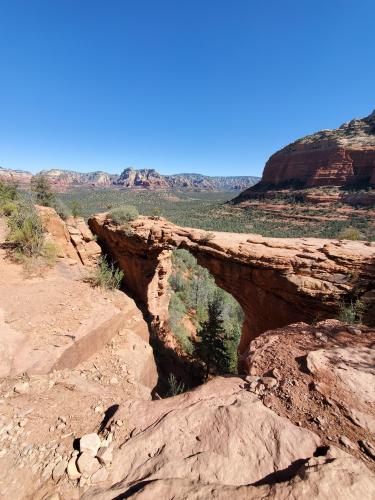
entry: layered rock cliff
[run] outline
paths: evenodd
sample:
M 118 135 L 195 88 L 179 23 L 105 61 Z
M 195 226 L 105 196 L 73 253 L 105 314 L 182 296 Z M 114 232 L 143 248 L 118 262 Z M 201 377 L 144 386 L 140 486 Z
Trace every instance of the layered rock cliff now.
M 358 187 L 375 186 L 375 112 L 362 119 L 354 119 L 333 130 L 323 130 L 300 139 L 273 154 L 267 162 L 260 183 L 241 194 L 235 201 L 240 202 L 263 190 L 279 188 L 306 188 L 328 186 L 351 186 Z
M 141 217 L 131 224 L 131 228 L 113 225 L 104 213 L 89 219 L 89 225 L 107 251 L 112 254 L 124 271 L 126 285 L 138 300 L 146 306 L 158 331 L 161 335 L 168 319 L 168 305 L 169 301 L 168 280 L 171 270 L 171 253 L 174 248 L 186 248 L 197 258 L 199 264 L 210 271 L 218 285 L 233 295 L 243 308 L 245 319 L 239 349 L 243 356 L 248 349 L 250 341 L 262 332 L 298 321 L 310 321 L 337 316 L 339 308 L 343 301 L 349 302 L 358 298 L 364 302 L 366 308 L 365 319 L 369 324 L 375 324 L 375 243 L 314 239 L 289 239 L 267 238 L 256 235 L 228 233 L 208 233 L 201 230 L 179 227 L 165 220 Z

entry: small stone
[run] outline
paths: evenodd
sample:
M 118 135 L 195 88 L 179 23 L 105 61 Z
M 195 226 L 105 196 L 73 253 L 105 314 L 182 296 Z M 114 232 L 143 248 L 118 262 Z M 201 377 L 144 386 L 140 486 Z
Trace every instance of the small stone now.
M 51 495 L 46 498 L 46 500 L 60 500 L 60 495 L 57 493 L 55 493 Z
M 101 468 L 95 473 L 91 476 L 91 483 L 94 484 L 102 482 L 107 480 L 109 474 L 107 470 L 103 467 L 104 468 Z
M 370 442 L 365 440 L 360 440 L 362 441 L 359 441 L 360 446 L 364 452 L 374 460 L 375 460 L 375 446 L 373 446 Z
M 262 385 L 263 383 L 265 387 L 269 389 L 273 388 L 273 387 L 277 386 L 278 383 L 276 379 L 272 377 L 264 377 L 261 379 Z
M 67 462 L 64 458 L 63 460 L 59 461 L 57 465 L 54 468 L 52 474 L 53 479 L 56 481 L 58 481 L 64 474 L 66 470 L 67 466 Z
M 279 370 L 277 368 L 273 368 L 271 372 L 272 376 L 278 380 L 282 379 L 281 378 L 281 375 Z
M 100 464 L 98 460 L 89 454 L 85 452 L 79 456 L 79 457 L 77 461 L 77 466 L 80 473 L 89 475 L 93 474 L 100 468 Z
M 20 421 L 19 422 L 18 424 L 20 428 L 25 427 L 25 424 L 26 426 L 28 420 L 26 419 L 24 419 Z
M 356 447 L 353 442 L 349 440 L 346 436 L 340 436 L 339 441 L 342 444 L 346 447 L 353 449 L 357 448 Z
M 58 420 L 64 423 L 65 425 L 67 422 L 66 417 L 62 416 L 60 416 L 59 415 Z
M 113 458 L 113 446 L 108 446 L 110 447 L 104 447 L 100 448 L 97 454 L 97 457 L 100 463 L 105 466 L 109 466 L 112 462 Z
M 109 447 L 113 440 L 113 435 L 110 431 L 107 436 L 106 439 L 102 440 L 101 444 L 101 448 Z
M 95 413 L 103 414 L 104 413 L 104 409 L 100 406 L 96 406 L 94 409 Z
M 42 473 L 42 479 L 45 480 L 49 479 L 51 477 L 53 469 L 54 469 L 56 463 L 52 462 L 48 464 L 47 464 Z
M 259 376 L 252 375 L 248 375 L 245 377 L 245 381 L 249 383 L 250 384 L 254 382 L 258 382 L 260 378 Z
M 15 385 L 13 391 L 19 394 L 24 394 L 28 392 L 30 388 L 30 386 L 28 382 L 20 382 Z
M 93 433 L 82 436 L 80 440 L 80 451 L 83 453 L 87 453 L 93 457 L 95 457 L 101 444 L 101 441 L 99 437 L 96 433 Z
M 362 333 L 361 329 L 357 328 L 353 326 L 348 326 L 347 329 L 348 332 L 354 335 L 361 335 Z
M 55 430 L 55 426 L 50 426 L 49 431 L 50 432 L 54 432 Z
M 67 467 L 67 473 L 70 480 L 76 480 L 80 478 L 81 477 L 81 473 L 78 470 L 77 466 L 77 462 L 76 455 L 69 460 Z
M 56 430 L 64 430 L 66 426 L 66 424 L 62 422 L 58 424 L 56 428 L 58 429 Z
M 116 377 L 112 377 L 110 380 L 110 384 L 113 385 L 119 384 L 118 383 L 118 379 Z
M 118 427 L 122 427 L 123 425 L 123 421 L 121 420 L 116 420 L 116 424 Z

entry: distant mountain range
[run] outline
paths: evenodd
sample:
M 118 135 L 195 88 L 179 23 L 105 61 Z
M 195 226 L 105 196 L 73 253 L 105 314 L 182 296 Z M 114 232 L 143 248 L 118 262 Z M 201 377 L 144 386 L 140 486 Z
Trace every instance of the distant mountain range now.
M 145 189 L 152 190 L 203 191 L 240 191 L 249 188 L 258 182 L 260 178 L 253 176 L 207 176 L 199 174 L 189 173 L 170 175 L 163 175 L 152 169 L 140 169 L 126 168 L 120 175 L 107 173 L 102 171 L 83 173 L 60 169 L 45 170 L 40 172 L 48 177 L 51 183 L 57 191 L 65 191 L 76 187 L 89 188 Z M 0 167 L 0 180 L 14 180 L 22 187 L 26 188 L 34 175 L 29 172 L 18 170 L 13 170 Z

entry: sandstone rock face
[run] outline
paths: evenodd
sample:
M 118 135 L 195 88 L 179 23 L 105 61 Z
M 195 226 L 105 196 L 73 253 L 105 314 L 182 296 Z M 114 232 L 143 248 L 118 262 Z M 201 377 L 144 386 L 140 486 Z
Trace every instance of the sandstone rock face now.
M 218 285 L 233 295 L 243 308 L 245 315 L 245 320 L 239 349 L 242 354 L 248 349 L 250 340 L 266 330 L 296 322 L 336 316 L 340 303 L 354 296 L 362 299 L 368 308 L 366 319 L 368 323 L 375 323 L 373 303 L 375 268 L 375 245 L 371 243 L 313 239 L 288 239 L 266 238 L 257 235 L 226 233 L 214 233 L 208 234 L 204 231 L 176 226 L 166 220 L 141 217 L 132 223 L 132 232 L 126 231 L 120 227 L 112 225 L 104 213 L 90 218 L 89 225 L 109 253 L 113 255 L 124 272 L 126 284 L 132 292 L 148 309 L 158 329 L 162 331 L 168 318 L 168 305 L 169 301 L 168 280 L 171 270 L 171 251 L 175 248 L 186 248 L 197 258 L 199 264 L 208 269 L 214 277 Z
M 368 441 L 371 446 L 375 446 L 375 352 L 373 348 L 375 340 L 375 328 L 361 327 L 354 328 L 334 320 L 326 320 L 313 325 L 299 323 L 275 330 L 263 333 L 252 342 L 246 360 L 246 364 L 251 375 L 249 380 L 264 380 L 264 375 L 272 375 L 279 384 L 270 391 L 265 391 L 263 402 L 270 408 L 294 422 L 318 433 L 325 446 L 333 443 L 339 445 L 367 463 L 374 465 L 361 443 Z
M 375 186 L 375 111 L 370 115 L 362 119 L 356 119 L 346 123 L 334 130 L 324 130 L 298 140 L 272 155 L 266 164 L 261 181 L 255 188 L 251 188 L 240 195 L 235 201 L 241 202 L 256 195 L 258 191 L 270 189 L 287 187 L 296 188 L 306 188 L 326 186 L 343 186 L 348 185 Z
M 77 261 L 88 267 L 95 266 L 98 258 L 101 254 L 101 250 L 98 244 L 94 241 L 94 237 L 90 230 L 87 226 L 83 218 L 79 217 L 71 217 L 65 222 L 59 217 L 53 208 L 41 206 L 37 206 L 36 208 L 45 228 L 59 248 L 62 257 L 67 257 Z
M 229 498 L 311 498 L 328 498 L 328 492 L 347 498 L 371 498 L 374 492 L 373 475 L 364 464 L 340 450 L 332 449 L 322 456 L 312 457 L 319 454 L 320 441 L 316 434 L 292 424 L 264 406 L 258 397 L 244 389 L 242 379 L 233 378 L 217 378 L 193 391 L 174 398 L 151 402 L 125 402 L 114 417 L 127 422 L 127 429 L 122 438 L 124 442 L 115 455 L 108 484 L 104 488 L 90 491 L 84 498 L 107 499 L 110 491 L 110 497 L 180 499 Z

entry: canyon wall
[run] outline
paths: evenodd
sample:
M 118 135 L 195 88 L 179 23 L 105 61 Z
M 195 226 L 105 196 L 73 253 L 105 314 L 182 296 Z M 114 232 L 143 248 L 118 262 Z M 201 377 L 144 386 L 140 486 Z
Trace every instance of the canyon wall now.
M 210 233 L 200 230 L 180 227 L 160 218 L 141 217 L 126 227 L 117 226 L 111 223 L 106 214 L 93 216 L 89 221 L 90 227 L 108 253 L 112 255 L 124 271 L 124 283 L 138 301 L 146 307 L 158 332 L 162 337 L 168 317 L 169 291 L 168 281 L 171 271 L 171 251 L 176 248 L 186 248 L 197 258 L 198 263 L 210 271 L 218 285 L 233 295 L 243 309 L 245 317 L 239 351 L 244 355 L 251 340 L 264 331 L 299 321 L 310 322 L 317 319 L 331 318 L 337 316 L 340 304 L 358 298 L 366 304 L 366 320 L 370 325 L 375 323 L 375 243 L 311 239 L 288 239 L 266 238 L 257 235 L 228 233 Z

